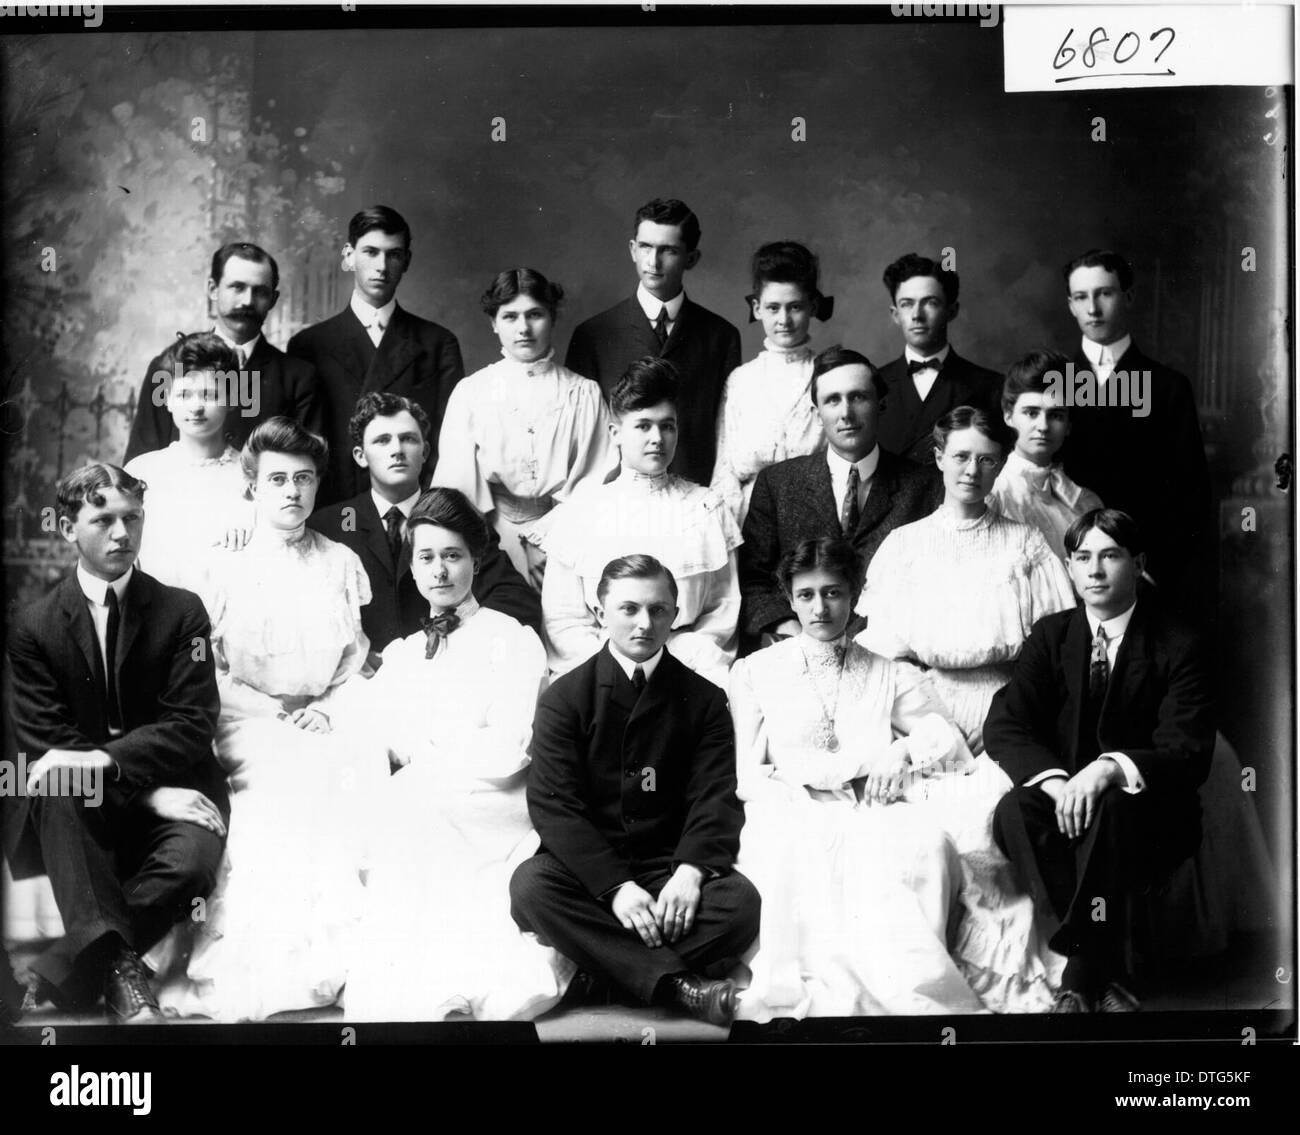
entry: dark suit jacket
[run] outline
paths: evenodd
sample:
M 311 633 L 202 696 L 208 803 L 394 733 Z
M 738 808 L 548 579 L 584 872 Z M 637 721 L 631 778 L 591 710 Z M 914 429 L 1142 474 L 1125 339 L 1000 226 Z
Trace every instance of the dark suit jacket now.
M 534 725 L 527 788 L 528 811 L 545 849 L 559 859 L 595 897 L 646 870 L 671 869 L 684 861 L 720 874 L 730 871 L 738 850 L 743 813 L 735 793 L 734 733 L 724 693 L 666 652 L 638 701 L 632 684 L 605 646 L 584 664 L 555 681 L 540 697 Z
M 373 595 L 371 602 L 361 608 L 362 624 L 373 650 L 381 651 L 389 642 L 418 631 L 421 618 L 429 614 L 429 603 L 419 592 L 410 571 L 410 546 L 403 542 L 398 565 L 393 565 L 388 547 L 386 527 L 375 506 L 369 488 L 351 500 L 317 509 L 307 522 L 311 528 L 353 550 L 359 556 L 369 578 Z M 473 595 L 480 604 L 508 615 L 541 633 L 542 616 L 539 596 L 518 573 L 500 547 L 498 534 L 489 526 L 489 545 L 472 584 Z
M 315 368 L 303 360 L 290 357 L 270 344 L 262 337 L 247 364 L 246 370 L 256 373 L 257 413 L 246 416 L 239 407 L 232 407 L 224 423 L 226 435 L 232 445 L 241 449 L 256 425 L 274 416 L 283 415 L 298 421 L 316 433 L 322 429 L 322 410 L 317 400 L 317 378 Z M 161 354 L 152 360 L 141 386 L 123 463 L 142 453 L 163 449 L 179 436 L 166 404 L 155 405 L 155 392 L 162 389 L 152 378 L 164 365 Z
M 934 465 L 933 429 L 939 418 L 958 406 L 969 405 L 993 413 L 997 422 L 1002 420 L 1000 401 L 1002 376 L 966 360 L 951 349 L 940 373 L 924 402 L 920 400 L 908 370 L 906 356 L 900 356 L 880 369 L 887 388 L 886 401 L 880 416 L 878 440 L 883 449 L 924 465 Z
M 795 615 L 775 575 L 782 556 L 804 539 L 841 535 L 839 503 L 835 500 L 825 451 L 780 462 L 758 472 L 743 529 L 743 543 L 739 550 L 739 579 L 742 598 L 741 627 L 751 638 Z M 851 542 L 861 555 L 865 567 L 888 534 L 895 528 L 930 515 L 943 501 L 943 482 L 934 464 L 924 468 L 882 449 L 875 476 Z
M 426 484 L 437 462 L 437 443 L 448 398 L 454 385 L 465 375 L 458 340 L 448 329 L 407 312 L 398 304 L 377 350 L 349 306 L 337 315 L 298 332 L 288 343 L 287 353 L 309 361 L 319 373 L 324 432 L 330 447 L 329 475 L 319 488 L 317 505 L 331 504 L 353 496 L 369 487 L 369 476 L 352 460 L 348 424 L 362 393 L 382 391 L 410 398 L 423 407 L 431 422 L 430 453 L 424 471 Z
M 127 589 L 118 640 L 116 680 L 125 732 L 111 740 L 97 676 L 99 647 L 85 599 L 74 573 L 15 618 L 6 643 L 12 678 L 11 709 L 18 745 L 30 764 L 51 748 L 82 750 L 100 749 L 112 756 L 121 774 L 117 786 L 129 797 L 162 785 L 201 790 L 227 818 L 229 807 L 225 776 L 212 751 L 220 702 L 211 652 L 209 619 L 199 598 L 190 592 L 163 585 L 137 568 Z M 27 824 L 27 796 L 5 799 L 5 849 L 17 878 L 43 871 L 39 843 Z
M 1099 752 L 1119 751 L 1131 758 L 1152 793 L 1192 794 L 1207 778 L 1215 737 L 1213 688 L 1201 640 L 1148 596 L 1140 597 L 1118 652 L 1099 718 L 1095 751 L 1083 742 L 1081 723 L 1086 694 L 1092 637 L 1083 607 L 1057 613 L 1039 620 L 1022 650 L 1009 684 L 995 694 L 984 727 L 985 747 L 1017 785 L 1048 769 L 1061 768 L 1072 775 Z
M 629 364 L 645 356 L 663 357 L 673 363 L 681 376 L 678 447 L 670 470 L 698 484 L 710 484 L 716 453 L 716 424 L 725 380 L 740 363 L 740 338 L 738 330 L 726 320 L 686 298 L 666 343 L 662 348 L 635 295 L 580 324 L 573 333 L 564 363 L 568 368 L 599 383 L 607 399 Z
M 1212 618 L 1217 603 L 1218 545 L 1210 476 L 1192 387 L 1184 375 L 1143 355 L 1134 343 L 1116 363 L 1116 371 L 1151 373 L 1149 414 L 1135 418 L 1132 407 L 1111 406 L 1101 407 L 1075 406 L 1070 409 L 1071 430 L 1059 455 L 1068 476 L 1098 494 L 1106 507 L 1124 510 L 1135 518 L 1147 543 L 1147 570 L 1157 584 L 1163 604 L 1198 622 Z M 1092 371 L 1087 358 L 1078 350 L 1074 359 L 1076 373 Z

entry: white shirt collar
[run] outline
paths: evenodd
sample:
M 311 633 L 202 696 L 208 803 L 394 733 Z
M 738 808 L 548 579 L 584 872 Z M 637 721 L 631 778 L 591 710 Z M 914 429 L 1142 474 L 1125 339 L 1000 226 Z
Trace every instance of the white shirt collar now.
M 663 646 L 650 658 L 644 662 L 638 663 L 624 655 L 616 648 L 611 640 L 607 644 L 611 655 L 629 679 L 631 681 L 636 666 L 640 664 L 648 682 L 665 653 Z
M 386 328 L 390 324 L 396 305 L 395 297 L 382 307 L 376 308 L 369 304 L 355 289 L 350 298 L 350 305 L 351 309 L 361 323 L 368 328 L 372 325 L 377 316 Z
M 1104 346 L 1092 340 L 1086 338 L 1082 338 L 1082 349 L 1085 356 L 1093 366 L 1099 366 L 1103 349 L 1110 351 L 1111 366 L 1115 366 L 1132 344 L 1131 334 L 1127 334 L 1115 342 Z
M 124 600 L 125 594 L 136 565 L 132 564 L 120 577 L 110 583 L 92 575 L 78 562 L 76 573 L 79 586 L 87 599 L 97 606 L 104 607 L 107 602 L 107 590 L 111 586 L 115 592 L 120 603 Z
M 666 306 L 668 310 L 668 322 L 676 322 L 685 300 L 685 294 L 684 290 L 666 304 L 647 291 L 643 284 L 638 284 L 636 297 L 648 320 L 653 323 L 657 321 L 661 309 Z
M 1092 637 L 1096 637 L 1098 626 L 1104 627 L 1108 641 L 1114 642 L 1125 634 L 1136 607 L 1136 599 L 1134 604 L 1120 614 L 1104 621 L 1097 618 L 1090 610 L 1085 607 L 1085 611 Z
M 411 495 L 404 499 L 396 502 L 389 502 L 376 490 L 372 486 L 371 495 L 380 519 L 383 520 L 390 508 L 396 505 L 402 513 L 404 520 L 408 519 L 413 508 L 423 491 L 417 488 Z
M 944 347 L 939 351 L 931 355 L 925 355 L 915 350 L 909 345 L 905 345 L 905 357 L 907 361 L 923 361 L 927 359 L 938 359 L 941 364 L 946 361 L 946 359 L 951 352 L 951 348 L 950 344 L 945 343 Z
M 855 463 L 850 463 L 836 452 L 828 445 L 826 451 L 828 464 L 831 474 L 833 483 L 847 484 L 850 466 L 855 464 L 858 469 L 860 478 L 863 483 L 869 482 L 877 469 L 880 458 L 880 448 L 878 443 L 869 454 Z
M 243 343 L 237 343 L 217 325 L 213 329 L 215 334 L 229 346 L 238 352 L 242 352 L 246 361 L 252 357 L 261 339 L 260 333 Z

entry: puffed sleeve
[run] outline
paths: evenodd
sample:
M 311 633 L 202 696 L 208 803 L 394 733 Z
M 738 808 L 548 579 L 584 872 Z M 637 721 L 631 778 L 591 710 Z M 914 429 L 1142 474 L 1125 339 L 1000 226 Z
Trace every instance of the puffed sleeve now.
M 899 591 L 906 585 L 907 574 L 903 543 L 896 532 L 887 536 L 871 559 L 864 588 L 855 609 L 856 613 L 867 618 L 867 626 L 854 638 L 858 643 L 874 653 L 886 658 L 906 658 L 910 651 L 909 637 L 901 616 L 911 608 Z
M 935 692 L 927 674 L 908 663 L 895 664 L 895 694 L 891 714 L 891 726 L 896 738 L 905 739 L 908 756 L 914 769 L 923 773 L 941 765 L 966 767 L 974 759 L 962 734 L 951 722 L 947 708 Z
M 576 376 L 579 384 L 576 396 L 577 402 L 569 453 L 570 461 L 568 474 L 563 484 L 553 494 L 557 501 L 566 500 L 577 487 L 590 478 L 599 484 L 608 475 L 616 459 L 609 432 L 609 414 L 599 387 L 594 381 Z
M 1075 607 L 1077 602 L 1068 573 L 1041 533 L 1035 528 L 1027 527 L 1025 549 L 1027 575 L 1021 608 L 1023 637 L 1028 637 L 1035 623 L 1044 616 Z
M 341 561 L 337 569 L 341 584 L 342 595 L 341 600 L 346 606 L 352 631 L 352 641 L 344 646 L 334 673 L 323 693 L 311 703 L 310 707 L 328 716 L 342 686 L 362 671 L 366 664 L 369 651 L 369 639 L 362 628 L 360 608 L 372 600 L 372 592 L 369 579 L 359 558 L 352 550 L 335 543 L 328 551 Z
M 211 642 L 222 715 L 228 717 L 274 717 L 283 711 L 282 703 L 276 698 L 240 680 L 232 674 L 225 644 L 228 607 L 228 592 L 224 582 L 228 574 L 238 569 L 240 552 L 228 552 L 219 550 L 205 561 L 196 580 L 196 587 L 211 620 Z
M 765 719 L 753 686 L 750 662 L 743 658 L 733 666 L 729 678 L 729 702 L 736 735 L 737 795 L 742 802 L 752 802 L 765 799 L 788 800 L 794 796 L 796 789 L 774 778 L 775 767 L 769 758 Z
M 740 434 L 739 416 L 744 399 L 731 397 L 737 371 L 733 371 L 726 381 L 718 417 L 717 434 L 717 449 L 713 475 L 710 487 L 724 502 L 732 516 L 738 522 L 743 506 L 743 487 L 732 458 L 731 450 Z
M 549 649 L 550 668 L 556 675 L 566 673 L 582 663 L 599 649 L 603 638 L 599 623 L 593 611 L 588 607 L 582 580 L 575 567 L 558 558 L 548 549 L 549 558 L 543 578 L 542 595 L 543 618 Z
M 462 492 L 481 513 L 488 514 L 493 510 L 494 504 L 490 488 L 480 462 L 480 451 L 474 428 L 474 401 L 481 387 L 477 374 L 460 382 L 453 388 L 445 410 L 438 441 L 438 462 L 431 482 L 433 486 L 454 488 Z

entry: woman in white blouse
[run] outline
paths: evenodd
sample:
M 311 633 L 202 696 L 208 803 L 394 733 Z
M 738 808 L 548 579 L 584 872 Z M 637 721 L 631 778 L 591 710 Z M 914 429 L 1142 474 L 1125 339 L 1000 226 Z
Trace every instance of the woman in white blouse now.
M 514 567 L 540 591 L 545 560 L 540 546 L 546 530 L 545 516 L 586 480 L 602 481 L 615 462 L 609 439 L 608 416 L 598 384 L 556 363 L 551 338 L 563 289 L 533 269 L 519 268 L 498 274 L 480 300 L 501 343 L 502 359 L 457 382 L 448 401 L 439 438 L 439 458 L 432 484 L 459 489 L 491 520 Z
M 738 661 L 731 672 L 730 701 L 736 728 L 738 794 L 747 809 L 737 866 L 756 884 L 763 898 L 759 941 L 749 961 L 754 978 L 742 998 L 742 1018 L 979 1012 L 983 1007 L 947 953 L 948 930 L 962 880 L 957 854 L 944 829 L 923 813 L 898 802 L 908 780 L 968 766 L 971 753 L 916 667 L 882 658 L 847 638 L 845 632 L 861 582 L 861 562 L 853 547 L 839 539 L 805 540 L 783 559 L 779 573 L 802 632 Z
M 1055 458 L 1069 433 L 1070 422 L 1062 385 L 1070 361 L 1065 356 L 1049 351 L 1033 351 L 1018 360 L 1008 370 L 1002 393 L 1002 407 L 1005 424 L 1015 432 L 1015 444 L 992 487 L 988 502 L 1006 517 L 1032 526 L 1042 534 L 1058 557 L 1065 560 L 1064 535 L 1072 523 L 1087 512 L 1104 506 L 1096 493 L 1071 481 Z
M 765 466 L 814 452 L 826 445 L 821 422 L 809 393 L 815 352 L 809 341 L 812 319 L 829 320 L 834 301 L 819 292 L 819 259 L 801 243 L 783 241 L 762 245 L 754 255 L 751 267 L 753 294 L 747 297 L 751 321 L 760 320 L 765 333 L 762 352 L 733 371 L 725 384 L 718 422 L 718 446 L 711 487 L 725 500 L 738 525 L 742 527 L 756 476 Z
M 1010 447 L 1006 427 L 982 410 L 962 405 L 942 417 L 935 427 L 935 457 L 944 480 L 944 502 L 932 515 L 891 531 L 872 559 L 857 611 L 869 620 L 857 640 L 873 652 L 926 666 L 931 685 L 976 757 L 962 776 L 922 782 L 915 799 L 948 830 L 963 861 L 965 918 L 956 952 L 969 979 L 991 1008 L 1032 1009 L 1050 1005 L 1049 959 L 1035 934 L 1029 897 L 1018 894 L 1006 860 L 992 840 L 992 807 L 1010 787 L 1010 779 L 983 750 L 982 727 L 994 694 L 1009 679 L 1014 661 L 1038 618 L 1076 605 L 1066 568 L 1037 529 L 1006 518 L 985 502 Z
M 539 841 L 526 812 L 525 785 L 532 718 L 546 672 L 545 653 L 536 634 L 507 615 L 478 607 L 470 588 L 489 538 L 484 519 L 459 491 L 435 487 L 419 499 L 408 520 L 412 576 L 431 609 L 423 629 L 386 647 L 377 675 L 358 693 L 374 732 L 387 748 L 394 771 L 376 802 L 364 915 L 343 1000 L 348 1018 L 387 1020 L 438 1020 L 458 1016 L 497 1020 L 531 1018 L 556 1004 L 573 972 L 572 963 L 519 930 L 510 915 L 508 885 L 513 868 L 536 851 Z
M 211 644 L 222 703 L 215 745 L 232 790 L 228 843 L 216 890 L 193 918 L 198 934 L 186 981 L 164 990 L 160 1002 L 177 1010 L 231 1020 L 263 1018 L 279 1011 L 332 1004 L 343 986 L 361 903 L 362 819 L 367 799 L 388 776 L 383 751 L 352 725 L 347 705 L 353 678 L 363 669 L 369 648 L 359 617 L 372 592 L 361 562 L 353 551 L 305 527 L 327 459 L 326 442 L 286 417 L 274 417 L 254 428 L 241 457 L 256 511 L 252 536 L 245 549 L 215 553 L 201 591 L 212 620 Z

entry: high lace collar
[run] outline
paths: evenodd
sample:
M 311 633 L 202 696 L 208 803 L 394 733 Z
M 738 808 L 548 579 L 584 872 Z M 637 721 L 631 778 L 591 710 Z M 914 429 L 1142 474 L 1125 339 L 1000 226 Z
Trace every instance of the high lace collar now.
M 555 368 L 554 358 L 556 353 L 553 347 L 542 357 L 530 363 L 522 363 L 509 354 L 503 346 L 501 353 L 506 367 L 524 377 L 538 377 L 551 373 Z
M 763 343 L 764 350 L 788 364 L 793 364 L 809 360 L 814 357 L 815 351 L 808 339 L 796 346 L 788 348 L 778 345 L 769 338 L 765 337 Z
M 459 625 L 463 626 L 467 620 L 480 610 L 480 606 L 471 591 L 455 608 L 453 612 L 459 620 Z M 437 607 L 432 607 L 430 613 L 432 617 L 444 613 L 442 609 Z
M 996 509 L 987 506 L 983 514 L 974 518 L 967 518 L 959 516 L 956 511 L 943 504 L 931 515 L 940 526 L 951 530 L 962 531 L 971 531 L 992 525 L 998 514 Z
M 821 667 L 838 667 L 844 658 L 847 647 L 847 630 L 832 641 L 824 641 L 813 637 L 803 630 L 796 639 L 810 666 Z
M 292 530 L 284 530 L 266 523 L 260 523 L 255 527 L 254 540 L 260 547 L 293 549 L 299 550 L 309 542 L 309 532 L 305 522 Z
M 624 465 L 620 469 L 619 475 L 613 483 L 617 485 L 621 484 L 629 491 L 641 493 L 656 494 L 668 491 L 673 481 L 673 475 L 667 472 L 655 475 L 645 474 Z
M 215 457 L 197 458 L 190 456 L 178 441 L 171 443 L 170 447 L 178 459 L 188 466 L 194 468 L 203 468 L 223 466 L 229 465 L 239 459 L 239 452 L 227 443 L 221 454 Z

